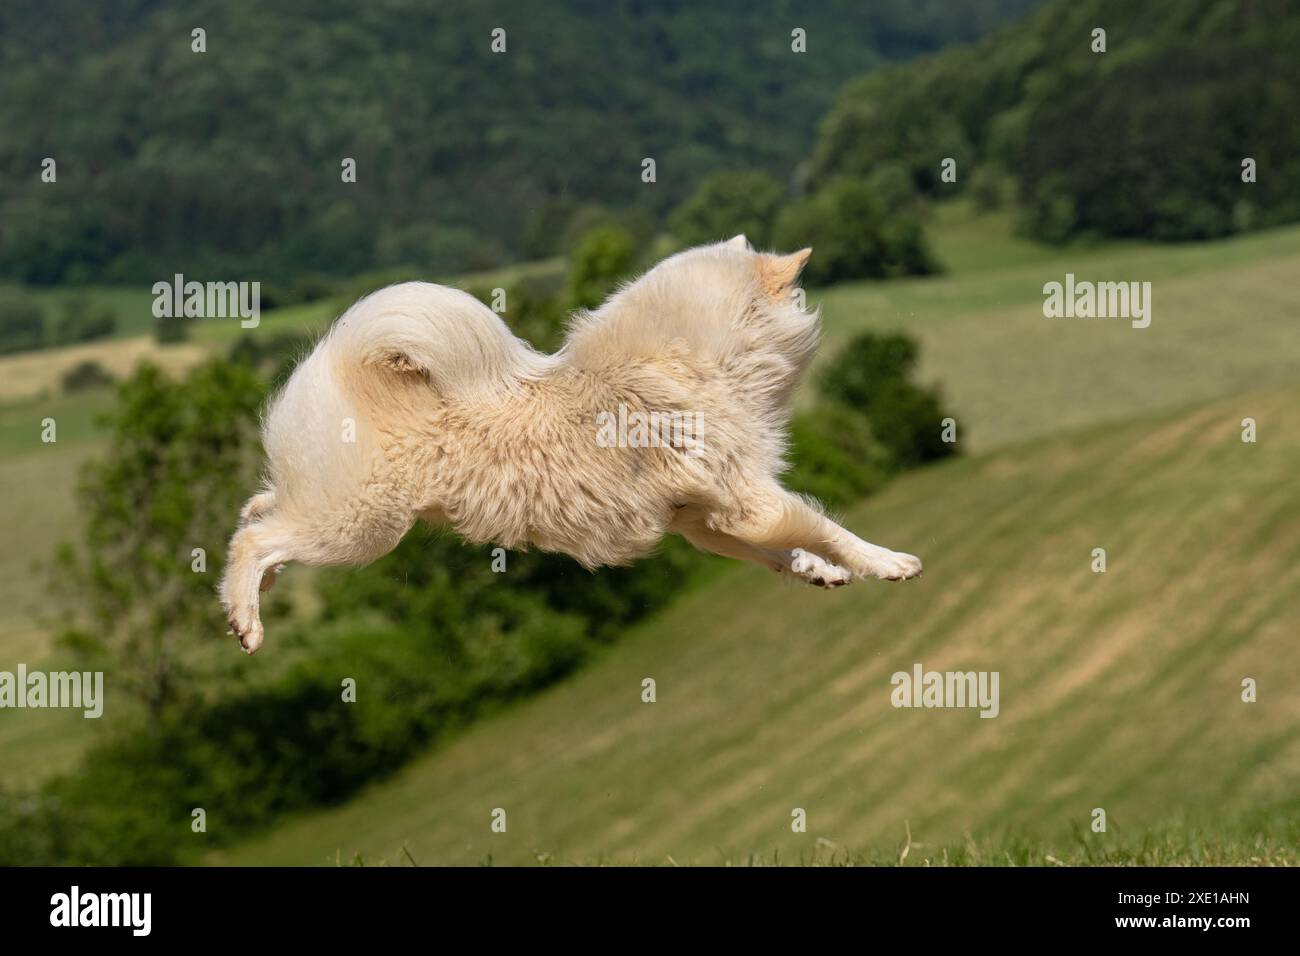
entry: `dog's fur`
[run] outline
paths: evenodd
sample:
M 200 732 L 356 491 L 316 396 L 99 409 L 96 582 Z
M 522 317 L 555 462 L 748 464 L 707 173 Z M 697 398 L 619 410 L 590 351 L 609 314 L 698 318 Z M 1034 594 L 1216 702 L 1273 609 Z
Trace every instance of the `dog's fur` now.
M 249 654 L 263 643 L 258 591 L 268 589 L 283 562 L 365 565 L 391 550 L 417 519 L 453 527 L 466 541 L 565 552 L 587 568 L 628 563 L 650 552 L 666 532 L 677 532 L 704 550 L 756 563 L 818 586 L 835 587 L 861 576 L 900 581 L 921 574 L 919 559 L 865 542 L 824 516 L 816 505 L 780 485 L 792 391 L 817 346 L 819 314 L 800 310 L 794 289 L 810 250 L 784 256 L 756 252 L 740 237 L 673 255 L 611 296 L 597 311 L 577 313 L 561 351 L 542 355 L 514 337 L 496 314 L 462 291 L 414 281 L 382 289 L 352 305 L 295 371 L 264 417 L 263 440 L 270 464 L 265 489 L 247 502 L 230 545 L 221 594 L 234 633 Z M 596 416 L 621 406 L 634 411 L 700 415 L 702 448 L 598 446 Z

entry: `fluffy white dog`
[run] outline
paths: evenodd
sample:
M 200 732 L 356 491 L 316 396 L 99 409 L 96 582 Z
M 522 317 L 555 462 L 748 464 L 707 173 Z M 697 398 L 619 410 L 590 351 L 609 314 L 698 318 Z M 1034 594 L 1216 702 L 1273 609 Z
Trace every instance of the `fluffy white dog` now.
M 451 527 L 467 541 L 563 552 L 589 568 L 627 563 L 648 554 L 668 531 L 681 534 L 700 549 L 756 563 L 820 587 L 837 587 L 861 576 L 901 581 L 921 574 L 920 560 L 864 541 L 826 517 L 816 504 L 781 486 L 791 395 L 817 344 L 819 315 L 799 309 L 796 283 L 811 250 L 785 255 L 758 253 L 742 237 L 677 253 L 616 292 L 598 310 L 575 315 L 564 346 L 554 355 L 540 354 L 512 335 L 498 315 L 464 292 L 427 283 L 405 283 L 380 290 L 352 305 L 295 371 L 264 417 L 263 440 L 270 464 L 264 490 L 247 501 L 231 543 L 220 593 L 233 631 L 249 654 L 264 641 L 258 599 L 285 562 L 364 565 L 390 551 L 417 519 Z

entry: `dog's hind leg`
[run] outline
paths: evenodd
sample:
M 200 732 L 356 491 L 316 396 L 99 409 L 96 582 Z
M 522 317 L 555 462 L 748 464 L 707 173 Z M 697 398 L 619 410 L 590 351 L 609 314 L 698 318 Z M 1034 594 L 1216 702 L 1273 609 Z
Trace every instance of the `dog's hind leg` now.
M 855 577 L 873 577 L 894 581 L 910 579 L 922 573 L 921 561 L 912 555 L 894 551 L 866 542 L 834 522 L 803 498 L 773 483 L 763 483 L 738 496 L 735 505 L 710 513 L 708 527 L 760 549 L 798 549 L 829 560 L 847 569 Z
M 245 652 L 255 653 L 265 637 L 260 616 L 260 592 L 270 589 L 281 566 L 291 561 L 315 566 L 367 564 L 392 550 L 415 521 L 415 515 L 400 507 L 374 506 L 374 500 L 392 500 L 381 492 L 370 498 L 355 498 L 325 513 L 303 518 L 301 512 L 277 503 L 273 492 L 269 503 L 265 493 L 254 498 L 244 509 L 251 519 L 239 528 L 230 541 L 220 593 L 232 630 Z
M 260 615 L 260 592 L 269 589 L 280 566 L 296 556 L 292 544 L 292 535 L 272 521 L 256 521 L 243 527 L 235 533 L 228 548 L 225 571 L 220 588 L 221 600 L 226 610 L 231 629 L 245 651 L 251 655 L 260 647 L 264 635 Z

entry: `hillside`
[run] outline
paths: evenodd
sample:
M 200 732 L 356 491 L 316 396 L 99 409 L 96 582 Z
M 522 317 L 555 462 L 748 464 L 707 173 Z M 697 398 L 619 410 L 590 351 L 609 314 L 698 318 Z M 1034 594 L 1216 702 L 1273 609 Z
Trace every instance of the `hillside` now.
M 1181 240 L 1210 238 L 1300 220 L 1300 203 L 1293 185 L 1300 175 L 1300 129 L 1294 122 L 1300 78 L 1295 48 L 1300 39 L 1300 9 L 1288 0 L 1183 0 L 1177 3 L 1132 3 L 1127 0 L 1056 0 L 1032 15 L 971 45 L 953 47 L 921 60 L 876 70 L 847 85 L 823 124 L 809 175 L 813 185 L 838 177 L 907 176 L 922 191 L 940 198 L 964 192 L 990 197 L 1014 195 L 1026 229 L 1048 242 L 1089 235 Z M 940 163 L 947 156 L 956 161 L 956 181 L 941 178 Z M 1243 173 L 1244 160 L 1253 160 L 1249 180 Z
M 1296 332 L 1300 288 L 1290 277 L 1300 273 L 1300 228 L 1291 226 L 1218 241 L 1178 246 L 1134 241 L 1080 244 L 1057 248 L 1033 245 L 1013 237 L 1006 217 L 972 216 L 968 207 L 956 203 L 941 211 L 934 225 L 937 249 L 955 266 L 951 277 L 844 284 L 827 290 L 822 304 L 826 335 L 819 356 L 822 360 L 851 335 L 863 329 L 902 329 L 922 343 L 922 376 L 940 383 L 972 448 L 984 449 L 1190 403 L 1266 385 L 1300 382 L 1300 337 Z M 1151 282 L 1152 320 L 1148 329 L 1133 329 L 1125 319 L 1045 319 L 1043 284 L 1063 280 L 1068 272 L 1082 280 Z
M 933 232 L 948 273 L 931 279 L 846 284 L 822 292 L 826 356 L 860 329 L 902 328 L 922 342 L 923 376 L 941 383 L 971 447 L 981 453 L 1003 450 L 1034 437 L 1046 437 L 1300 380 L 1300 339 L 1293 332 L 1300 299 L 1284 278 L 1300 270 L 1300 227 L 1193 246 L 1175 246 L 1130 242 L 1059 248 L 1039 246 L 1015 236 L 1005 216 L 974 216 L 967 205 L 937 209 Z M 0 411 L 0 482 L 6 487 L 10 546 L 0 558 L 0 669 L 51 660 L 47 576 L 34 565 L 48 558 L 56 542 L 71 537 L 76 514 L 71 496 L 79 464 L 101 447 L 92 421 L 110 397 L 102 390 L 57 397 L 59 375 L 81 348 L 116 369 L 115 359 L 152 346 L 152 339 L 134 338 L 0 359 L 0 381 L 19 392 Z M 1094 276 L 1154 280 L 1155 313 L 1151 328 L 1141 331 L 1105 323 L 1057 324 L 1041 317 L 1041 283 L 1070 270 Z M 37 730 L 17 712 L 0 712 L 0 787 L 31 785 L 74 765 L 87 741 L 130 712 L 117 707 L 99 722 L 49 717 Z M 222 320 L 199 321 L 189 344 L 160 350 L 165 364 L 183 365 L 196 350 L 225 351 L 239 335 L 273 336 L 283 328 L 320 328 L 335 306 L 324 302 L 269 314 L 252 334 Z M 39 421 L 48 414 L 59 421 L 58 445 L 39 443 Z M 304 568 L 289 569 L 284 587 L 310 583 Z
M 840 0 L 808 6 L 785 0 L 716 3 L 563 2 L 385 0 L 358 6 L 333 0 L 296 14 L 255 0 L 105 3 L 9 4 L 0 18 L 0 222 L 0 275 L 34 283 L 151 282 L 179 271 L 268 280 L 315 272 L 352 274 L 377 265 L 414 264 L 455 272 L 555 253 L 573 222 L 589 222 L 594 207 L 662 213 L 718 169 L 758 168 L 788 179 L 839 86 L 865 68 L 974 38 L 1030 9 L 1039 0 L 889 0 L 866 5 Z M 57 184 L 40 181 L 44 158 L 57 160 Z M 791 52 L 791 30 L 806 30 L 807 54 Z M 654 184 L 640 181 L 645 156 L 658 162 Z M 356 160 L 356 183 L 340 181 L 344 157 Z M 191 30 L 206 30 L 206 53 L 192 51 Z M 505 52 L 490 49 L 495 29 L 505 30 Z
M 302 818 L 217 859 L 229 863 L 320 864 L 351 860 L 405 862 L 402 846 L 420 863 L 700 862 L 813 859 L 827 847 L 896 854 L 910 826 L 916 863 L 949 843 L 1044 839 L 1057 855 L 1099 853 L 1107 843 L 1144 847 L 1172 821 L 1211 820 L 1223 835 L 1228 817 L 1277 806 L 1258 828 L 1275 836 L 1272 851 L 1249 830 L 1232 859 L 1272 856 L 1295 816 L 1281 807 L 1300 786 L 1300 708 L 1288 690 L 1300 677 L 1293 627 L 1300 610 L 1300 501 L 1293 488 L 1300 461 L 1299 389 L 1249 393 L 1117 427 L 1046 439 L 909 475 L 847 518 L 873 540 L 915 551 L 927 561 L 924 579 L 898 588 L 872 584 L 825 593 L 778 585 L 759 571 L 739 567 L 636 632 L 570 681 L 486 722 L 345 806 Z M 928 669 L 995 670 L 1001 674 L 1001 712 L 994 720 L 967 710 L 907 710 L 890 707 L 890 675 L 918 662 Z M 1247 414 L 1259 421 L 1260 443 L 1241 443 L 1239 421 Z M 1259 702 L 1242 703 L 1239 683 L 1248 676 L 1259 682 Z M 1087 832 L 1095 806 L 1109 814 L 1106 836 Z M 508 812 L 508 833 L 489 832 L 490 813 L 499 806 Z M 1108 572 L 1090 572 L 1091 550 L 1107 548 Z M 808 813 L 807 835 L 789 832 L 795 806 Z M 645 676 L 657 680 L 657 703 L 638 699 Z M 1222 859 L 1221 850 L 1199 843 L 1191 859 Z

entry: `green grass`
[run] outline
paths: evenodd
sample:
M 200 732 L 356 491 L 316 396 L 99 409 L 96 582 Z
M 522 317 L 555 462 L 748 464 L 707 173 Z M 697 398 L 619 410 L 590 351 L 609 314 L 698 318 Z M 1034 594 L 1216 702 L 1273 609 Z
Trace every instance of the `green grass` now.
M 1102 836 L 1078 827 L 1068 836 L 1050 840 L 1028 839 L 1013 833 L 977 840 L 968 834 L 963 840 L 938 844 L 917 839 L 906 821 L 896 842 L 884 841 L 864 850 L 847 847 L 821 836 L 794 855 L 777 850 L 705 860 L 708 866 L 920 867 L 1005 866 L 1011 867 L 1122 866 L 1300 866 L 1300 827 L 1295 803 L 1229 820 L 1195 821 L 1175 818 L 1135 835 L 1117 830 Z M 407 844 L 388 857 L 368 857 L 358 852 L 346 858 L 340 850 L 331 862 L 338 866 L 424 866 Z M 567 859 L 538 849 L 531 862 L 541 866 L 618 864 L 609 858 Z M 683 865 L 669 853 L 660 861 L 637 861 L 649 865 Z M 478 863 L 489 866 L 499 862 L 490 852 Z
M 850 336 L 864 330 L 904 330 L 922 342 L 921 377 L 940 383 L 970 448 L 989 449 L 1045 435 L 1254 388 L 1300 380 L 1300 337 L 1295 331 L 1300 310 L 1300 226 L 1218 242 L 1178 246 L 1137 243 L 1059 248 L 1030 246 L 1011 236 L 1009 223 L 1001 217 L 964 221 L 961 206 L 946 211 L 933 231 L 941 258 L 965 263 L 986 238 L 988 253 L 979 270 L 930 278 L 840 285 L 821 295 L 826 336 L 819 356 L 822 361 Z M 1134 330 L 1126 320 L 1047 319 L 1042 315 L 1043 283 L 1063 280 L 1067 271 L 1081 279 L 1151 281 L 1154 316 L 1150 328 Z
M 112 338 L 122 338 L 150 333 L 156 321 L 151 312 L 153 297 L 149 287 L 89 286 L 65 287 L 33 287 L 7 282 L 0 284 L 0 292 L 20 292 L 37 300 L 45 311 L 47 321 L 55 321 L 69 302 L 85 302 L 94 309 L 109 309 L 118 319 Z
M 1300 499 L 1293 492 L 1300 461 L 1299 388 L 1254 393 L 1066 437 L 1053 437 L 911 474 L 847 516 L 847 524 L 876 541 L 917 552 L 927 561 L 925 577 L 899 586 L 868 582 L 830 593 L 779 585 L 757 569 L 738 567 L 679 603 L 564 684 L 485 722 L 344 806 L 303 817 L 216 857 L 215 863 L 322 864 L 354 859 L 435 863 L 810 861 L 836 847 L 848 863 L 896 859 L 907 827 L 917 845 L 910 861 L 971 862 L 952 849 L 973 845 L 981 862 L 1042 862 L 1294 862 L 1295 806 L 1258 817 L 1258 809 L 1292 798 L 1300 781 L 1300 731 L 1290 690 L 1300 678 L 1293 626 L 1300 612 Z M 1001 674 L 1001 714 L 989 721 L 971 711 L 894 709 L 889 675 L 917 662 L 930 669 L 995 670 Z M 1243 409 L 1257 418 L 1267 438 L 1252 446 L 1238 440 Z M 1240 680 L 1250 675 L 1259 683 L 1258 703 L 1240 701 Z M 1092 574 L 1089 555 L 1096 546 L 1108 549 L 1108 572 Z M 490 833 L 490 815 L 497 806 L 508 812 L 508 833 Z M 794 807 L 807 810 L 808 833 L 789 832 Z M 1088 830 L 1096 806 L 1108 814 L 1108 834 Z M 657 680 L 657 703 L 638 699 L 645 676 Z M 1212 821 L 1208 831 L 1170 824 L 1170 820 Z
M 74 493 L 82 464 L 102 446 L 94 425 L 98 411 L 108 399 L 108 390 L 94 391 L 0 406 L 0 484 L 5 490 L 5 548 L 0 551 L 0 670 L 19 661 L 32 663 L 48 651 L 48 636 L 41 619 L 47 616 L 50 603 L 49 576 L 44 567 L 58 539 L 72 537 L 77 527 Z M 42 442 L 43 419 L 54 419 L 56 442 Z

